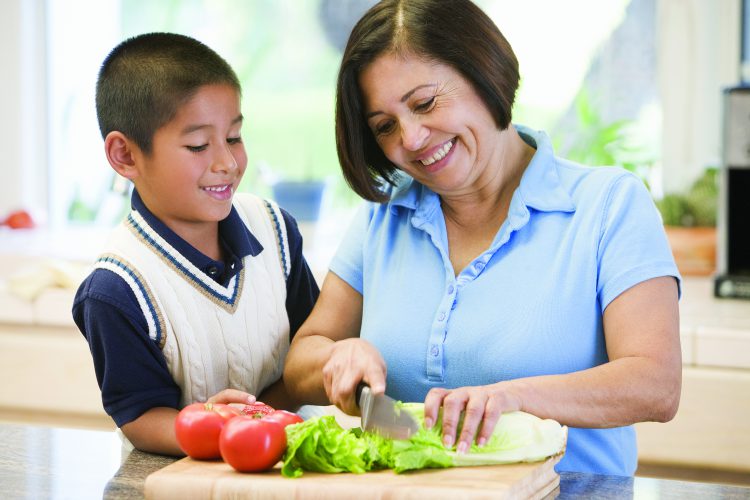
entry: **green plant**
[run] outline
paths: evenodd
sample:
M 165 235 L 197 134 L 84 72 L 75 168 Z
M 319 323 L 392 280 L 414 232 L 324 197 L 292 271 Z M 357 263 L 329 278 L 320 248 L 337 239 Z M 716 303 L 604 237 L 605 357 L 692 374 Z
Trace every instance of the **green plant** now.
M 689 227 L 698 226 L 715 226 L 718 204 L 718 168 L 710 167 L 704 171 L 703 175 L 694 182 L 686 193 L 669 193 L 655 203 L 661 214 L 665 225 Z
M 561 151 L 563 157 L 582 164 L 593 166 L 619 166 L 638 175 L 647 186 L 650 170 L 657 155 L 653 147 L 638 132 L 638 125 L 635 120 L 626 119 L 611 121 L 605 121 L 586 87 L 582 87 L 574 101 L 576 123 L 572 128 L 565 131 L 566 138 L 556 137 L 556 150 Z

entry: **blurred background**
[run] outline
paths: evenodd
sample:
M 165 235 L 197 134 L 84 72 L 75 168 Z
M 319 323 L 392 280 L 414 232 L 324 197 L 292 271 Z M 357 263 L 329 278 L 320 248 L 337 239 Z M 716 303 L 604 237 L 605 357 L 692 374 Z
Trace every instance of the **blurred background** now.
M 247 118 L 243 132 L 250 160 L 242 189 L 272 196 L 272 186 L 279 181 L 325 181 L 325 209 L 347 209 L 357 201 L 339 175 L 333 135 L 334 84 L 343 46 L 354 21 L 374 2 L 370 0 L 164 0 L 156 2 L 145 0 L 5 0 L 11 15 L 4 16 L 0 57 L 6 74 L 0 83 L 0 140 L 5 151 L 0 189 L 0 215 L 23 207 L 48 228 L 114 224 L 128 204 L 121 194 L 129 188 L 117 180 L 104 158 L 94 110 L 94 86 L 99 65 L 110 50 L 125 37 L 151 31 L 175 31 L 196 37 L 222 54 L 238 72 L 244 88 L 243 111 Z M 508 38 L 519 58 L 522 78 L 513 121 L 549 131 L 561 155 L 592 165 L 619 164 L 637 172 L 648 182 L 655 197 L 685 190 L 707 170 L 719 166 L 721 87 L 738 82 L 740 0 L 527 0 L 478 0 Z
M 0 152 L 0 420 L 112 429 L 113 424 L 103 412 L 86 343 L 71 321 L 70 310 L 74 291 L 110 229 L 128 209 L 130 185 L 115 176 L 105 158 L 94 110 L 94 89 L 99 66 L 110 50 L 126 37 L 150 31 L 173 31 L 196 37 L 217 51 L 235 68 L 243 84 L 244 139 L 250 161 L 240 190 L 275 198 L 298 218 L 305 240 L 305 254 L 320 279 L 359 200 L 340 178 L 333 132 L 334 88 L 339 61 L 350 29 L 373 0 L 0 0 Z M 680 306 L 684 370 L 682 403 L 677 419 L 665 425 L 639 424 L 640 473 L 750 484 L 750 301 L 714 299 L 712 276 L 722 258 L 720 194 L 726 108 L 726 89 L 750 81 L 750 37 L 741 26 L 750 26 L 750 0 L 476 0 L 502 30 L 518 56 L 522 78 L 512 121 L 548 131 L 560 155 L 589 165 L 619 165 L 636 173 L 647 184 L 660 211 L 685 283 Z M 749 104 L 733 129 L 741 147 L 736 210 L 742 273 L 750 277 L 750 200 L 750 160 Z M 302 205 L 308 187 L 315 205 Z

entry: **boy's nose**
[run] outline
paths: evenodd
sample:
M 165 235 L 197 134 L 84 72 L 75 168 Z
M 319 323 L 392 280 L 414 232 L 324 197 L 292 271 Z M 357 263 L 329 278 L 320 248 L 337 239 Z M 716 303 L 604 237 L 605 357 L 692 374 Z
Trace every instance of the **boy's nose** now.
M 234 156 L 230 150 L 227 147 L 222 153 L 222 154 L 217 157 L 213 163 L 213 169 L 220 171 L 230 171 L 238 169 L 238 164 Z

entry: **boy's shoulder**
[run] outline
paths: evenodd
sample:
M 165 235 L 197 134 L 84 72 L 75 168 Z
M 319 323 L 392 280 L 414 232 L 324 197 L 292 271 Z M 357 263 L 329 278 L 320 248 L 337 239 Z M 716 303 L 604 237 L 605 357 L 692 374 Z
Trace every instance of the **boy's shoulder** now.
M 135 312 L 141 310 L 138 306 L 136 297 L 131 288 L 123 278 L 117 274 L 102 268 L 96 267 L 89 274 L 80 285 L 75 296 L 73 304 L 74 308 L 84 302 L 90 300 L 94 300 L 112 305 L 122 310 L 126 310 Z

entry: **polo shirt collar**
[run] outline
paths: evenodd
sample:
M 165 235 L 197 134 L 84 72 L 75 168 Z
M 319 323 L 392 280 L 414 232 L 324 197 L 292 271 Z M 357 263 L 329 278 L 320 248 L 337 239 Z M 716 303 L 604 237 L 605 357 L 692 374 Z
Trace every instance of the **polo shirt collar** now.
M 229 215 L 223 220 L 219 222 L 219 236 L 223 245 L 228 252 L 228 261 L 236 258 L 240 263 L 245 256 L 257 256 L 263 249 L 262 245 L 249 230 L 240 217 L 234 205 Z M 138 194 L 137 190 L 133 189 L 131 200 L 132 209 L 138 212 L 145 220 L 162 238 L 199 269 L 206 269 L 218 263 L 200 252 L 169 228 L 150 211 Z
M 541 211 L 550 212 L 554 211 L 571 212 L 575 211 L 576 206 L 573 200 L 561 184 L 558 168 L 558 164 L 548 135 L 542 131 L 536 131 L 522 125 L 515 125 L 520 136 L 526 143 L 535 148 L 536 152 L 532 158 L 523 175 L 518 190 L 521 199 L 526 206 Z
M 533 130 L 521 125 L 514 125 L 522 139 L 537 150 L 522 177 L 517 193 L 523 206 L 546 212 L 556 211 L 573 212 L 576 208 L 573 200 L 561 184 L 557 168 L 557 160 L 554 154 L 551 141 L 545 132 Z M 428 218 L 429 214 L 439 206 L 439 197 L 432 191 L 405 174 L 401 173 L 390 199 L 391 210 L 395 211 L 397 207 L 415 210 L 418 218 Z M 524 212 L 522 207 L 511 207 L 511 214 L 517 208 Z

